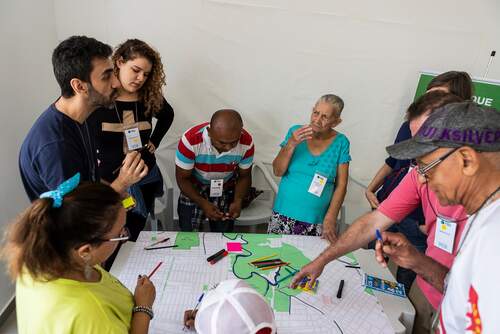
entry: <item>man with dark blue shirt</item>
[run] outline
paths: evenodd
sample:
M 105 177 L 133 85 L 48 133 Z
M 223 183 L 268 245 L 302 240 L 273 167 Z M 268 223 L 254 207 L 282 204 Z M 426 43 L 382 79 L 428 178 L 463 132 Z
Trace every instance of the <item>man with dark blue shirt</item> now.
M 20 172 L 24 187 L 31 201 L 37 199 L 41 193 L 55 189 L 60 183 L 79 172 L 83 181 L 100 181 L 97 172 L 97 157 L 94 141 L 93 131 L 86 122 L 87 117 L 98 107 L 111 105 L 116 95 L 119 82 L 113 74 L 113 66 L 110 58 L 112 51 L 111 47 L 94 39 L 83 36 L 72 36 L 59 44 L 53 52 L 52 60 L 55 77 L 61 89 L 61 96 L 43 112 L 28 133 L 21 147 L 19 159 Z M 111 185 L 118 193 L 125 193 L 128 187 L 140 180 L 148 171 L 138 152 L 130 152 L 125 158 L 117 178 Z

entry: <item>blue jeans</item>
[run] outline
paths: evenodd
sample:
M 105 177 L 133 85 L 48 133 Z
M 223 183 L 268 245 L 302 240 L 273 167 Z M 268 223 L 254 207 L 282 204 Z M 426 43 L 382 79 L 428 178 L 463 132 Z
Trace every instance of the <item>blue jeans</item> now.
M 182 193 L 179 195 L 177 211 L 179 218 L 179 226 L 182 231 L 188 231 L 199 230 L 200 226 L 205 220 L 205 216 L 203 210 L 193 201 L 188 197 Z M 228 212 L 230 204 L 234 201 L 234 187 L 232 188 L 224 189 L 221 197 L 209 197 L 210 185 L 196 185 L 196 187 L 200 193 L 200 195 L 219 208 L 220 211 L 224 213 Z M 234 228 L 234 220 L 221 220 L 219 221 L 209 220 L 210 232 L 221 232 L 223 233 L 232 232 Z

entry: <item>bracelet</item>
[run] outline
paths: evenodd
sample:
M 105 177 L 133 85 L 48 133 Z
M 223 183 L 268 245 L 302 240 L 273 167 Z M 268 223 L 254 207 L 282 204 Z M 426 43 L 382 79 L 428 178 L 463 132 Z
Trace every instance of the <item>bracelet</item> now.
M 153 312 L 152 308 L 145 306 L 134 306 L 132 310 L 132 312 L 133 314 L 137 312 L 142 312 L 147 314 L 150 318 L 150 320 L 152 320 L 154 316 L 154 312 Z

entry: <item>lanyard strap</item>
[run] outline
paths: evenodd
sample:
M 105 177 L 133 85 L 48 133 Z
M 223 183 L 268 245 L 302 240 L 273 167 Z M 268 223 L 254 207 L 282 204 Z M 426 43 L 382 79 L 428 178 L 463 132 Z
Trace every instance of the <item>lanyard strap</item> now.
M 114 107 L 119 123 L 123 124 L 122 125 L 122 126 L 124 125 L 122 119 L 120 117 L 117 106 L 116 101 L 113 103 Z M 134 122 L 137 123 L 139 122 L 138 117 L 138 110 L 137 101 L 135 101 L 135 115 Z
M 87 163 L 89 164 L 90 172 L 90 177 L 93 182 L 96 182 L 95 167 L 95 159 L 93 151 L 93 147 L 89 131 L 87 122 L 84 122 L 88 141 L 90 147 L 88 149 L 87 146 L 87 142 L 85 139 L 82 131 L 79 124 L 75 123 L 79 133 L 82 140 L 83 145 L 86 157 L 87 157 Z

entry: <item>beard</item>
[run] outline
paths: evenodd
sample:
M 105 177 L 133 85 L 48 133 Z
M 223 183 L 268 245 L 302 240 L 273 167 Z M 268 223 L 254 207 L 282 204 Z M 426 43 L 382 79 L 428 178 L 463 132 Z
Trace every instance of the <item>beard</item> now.
M 106 96 L 100 93 L 96 90 L 94 89 L 92 85 L 89 85 L 89 104 L 95 109 L 100 108 L 98 107 L 110 108 L 113 104 L 119 92 L 115 89 L 113 89 L 110 95 Z

